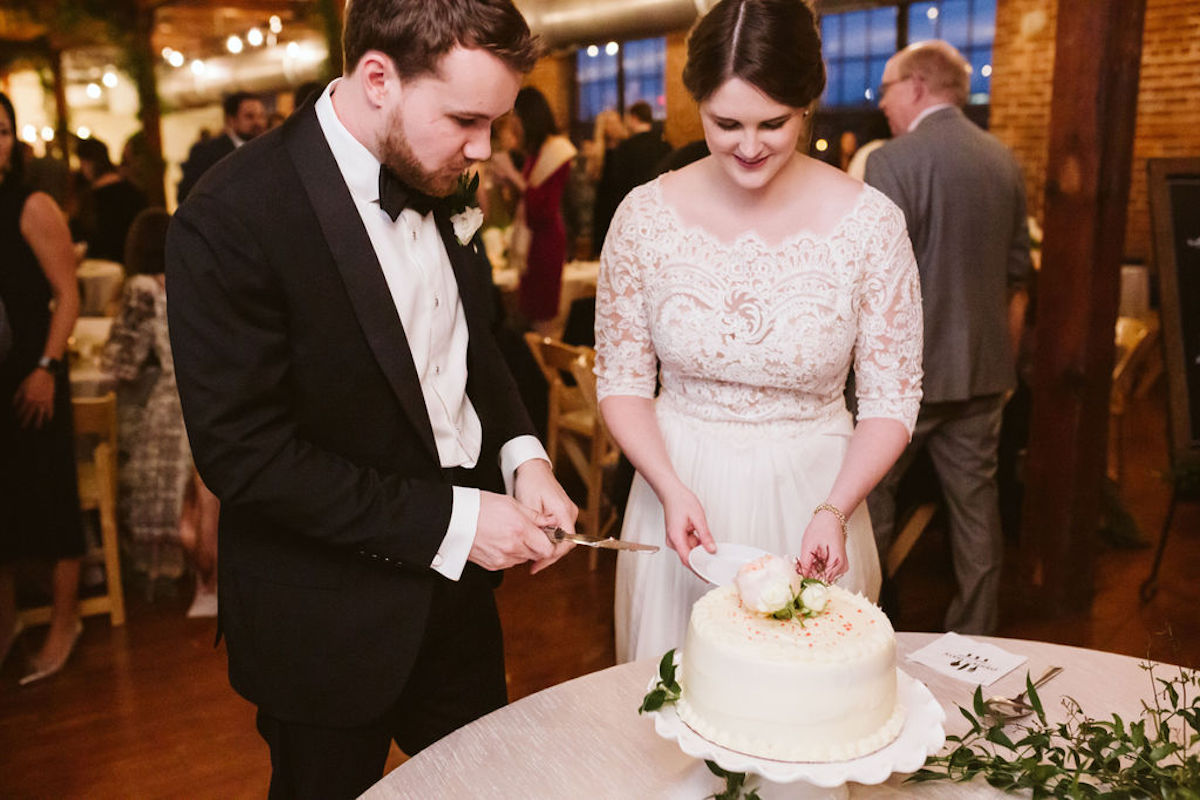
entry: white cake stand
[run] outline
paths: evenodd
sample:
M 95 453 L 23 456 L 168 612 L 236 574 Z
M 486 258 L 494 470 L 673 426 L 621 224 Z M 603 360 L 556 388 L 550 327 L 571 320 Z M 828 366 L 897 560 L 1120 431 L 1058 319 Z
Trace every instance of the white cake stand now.
M 673 703 L 649 714 L 654 717 L 656 732 L 665 739 L 674 739 L 685 753 L 699 759 L 711 760 L 727 771 L 751 773 L 761 777 L 760 795 L 766 800 L 844 799 L 850 795 L 846 783 L 881 784 L 895 772 L 914 772 L 923 765 L 928 755 L 939 751 L 945 743 L 944 710 L 925 685 L 897 668 L 898 701 L 906 708 L 905 722 L 897 738 L 880 750 L 852 760 L 826 763 L 777 761 L 752 756 L 726 748 L 702 737 L 680 720 Z M 697 771 L 696 778 L 710 786 L 714 779 L 701 764 L 703 775 Z M 652 689 L 657 679 L 656 675 L 650 685 Z

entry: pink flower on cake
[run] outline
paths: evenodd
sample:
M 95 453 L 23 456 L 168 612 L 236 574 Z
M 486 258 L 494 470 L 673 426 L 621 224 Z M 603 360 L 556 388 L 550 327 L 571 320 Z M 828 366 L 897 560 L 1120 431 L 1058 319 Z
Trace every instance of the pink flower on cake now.
M 753 611 L 764 614 L 774 614 L 792 605 L 796 596 L 802 589 L 802 579 L 789 561 L 774 555 L 765 555 L 742 566 L 737 573 L 735 584 L 744 606 Z

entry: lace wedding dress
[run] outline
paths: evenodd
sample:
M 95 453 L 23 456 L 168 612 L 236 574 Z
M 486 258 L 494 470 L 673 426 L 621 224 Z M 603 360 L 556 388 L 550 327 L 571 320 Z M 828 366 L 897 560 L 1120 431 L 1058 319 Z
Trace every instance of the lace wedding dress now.
M 859 418 L 884 417 L 901 421 L 912 433 L 921 397 L 922 316 L 918 275 L 902 213 L 881 192 L 865 186 L 851 208 L 829 232 L 798 232 L 776 245 L 748 232 L 729 244 L 683 222 L 663 199 L 660 178 L 633 191 L 619 208 L 603 248 L 596 309 L 596 368 L 599 396 L 655 397 L 656 377 L 662 382 L 654 410 L 671 460 L 681 480 L 698 496 L 715 540 L 752 545 L 777 554 L 797 554 L 814 508 L 825 500 L 842 464 L 854 424 L 843 397 L 847 374 L 853 364 Z M 620 553 L 615 603 L 618 662 L 660 655 L 681 645 L 692 604 L 709 588 L 666 549 L 656 554 Z M 876 599 L 881 571 L 865 502 L 849 517 L 848 571 L 837 583 Z M 665 545 L 663 510 L 656 496 L 640 475 L 635 479 L 626 509 L 622 539 Z

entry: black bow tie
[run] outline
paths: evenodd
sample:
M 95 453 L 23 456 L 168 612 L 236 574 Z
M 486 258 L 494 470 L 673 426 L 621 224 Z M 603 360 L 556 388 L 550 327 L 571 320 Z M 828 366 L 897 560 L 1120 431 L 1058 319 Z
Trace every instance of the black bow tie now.
M 440 200 L 409 186 L 397 177 L 385 166 L 381 165 L 379 176 L 379 205 L 394 223 L 404 208 L 410 208 L 423 216 L 435 208 Z

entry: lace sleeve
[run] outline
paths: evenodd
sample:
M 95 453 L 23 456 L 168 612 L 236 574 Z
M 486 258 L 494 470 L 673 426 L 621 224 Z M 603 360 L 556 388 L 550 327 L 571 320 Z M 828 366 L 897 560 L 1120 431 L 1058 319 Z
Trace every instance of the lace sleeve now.
M 650 332 L 648 302 L 643 284 L 643 265 L 640 260 L 639 243 L 643 239 L 638 230 L 637 198 L 645 195 L 636 189 L 621 205 L 614 216 L 602 250 L 597 290 L 595 326 L 597 393 L 599 399 L 614 395 L 628 395 L 647 398 L 654 396 L 657 373 L 657 360 Z
M 136 280 L 131 280 L 126 286 L 120 311 L 114 322 L 108 339 L 101 352 L 101 367 L 123 381 L 135 381 L 147 359 L 153 342 L 154 295 Z
M 858 418 L 890 418 L 903 422 L 911 436 L 918 414 L 922 393 L 923 317 L 918 270 L 902 212 L 880 195 L 882 209 L 872 224 L 875 229 L 863 252 L 864 266 L 858 285 L 859 324 L 855 348 L 855 370 L 858 404 Z

